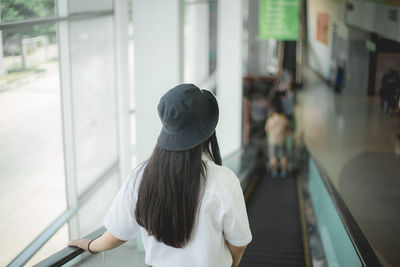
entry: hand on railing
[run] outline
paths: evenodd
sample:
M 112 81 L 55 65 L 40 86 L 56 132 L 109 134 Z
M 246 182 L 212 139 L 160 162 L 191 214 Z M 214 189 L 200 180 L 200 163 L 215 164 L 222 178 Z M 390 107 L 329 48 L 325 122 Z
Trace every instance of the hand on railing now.
M 69 247 L 77 247 L 83 249 L 83 250 L 88 251 L 92 254 L 97 253 L 92 250 L 90 250 L 90 243 L 94 240 L 85 239 L 81 238 L 83 239 L 77 239 L 73 240 L 70 242 L 68 244 Z
M 118 239 L 118 238 L 113 235 L 108 231 L 104 233 L 99 237 L 91 240 L 83 238 L 73 240 L 67 245 L 70 246 L 78 247 L 91 253 L 91 254 L 95 254 L 99 252 L 111 249 L 121 245 L 126 242 L 126 241 Z

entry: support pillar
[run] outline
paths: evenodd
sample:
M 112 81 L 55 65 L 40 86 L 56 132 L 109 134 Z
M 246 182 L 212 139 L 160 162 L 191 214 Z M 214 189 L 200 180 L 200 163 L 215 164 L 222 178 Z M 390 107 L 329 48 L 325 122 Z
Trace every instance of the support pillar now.
M 118 124 L 118 135 L 119 157 L 119 169 L 122 182 L 128 175 L 131 169 L 131 151 L 130 110 L 129 101 L 130 97 L 129 74 L 129 67 L 127 53 L 128 55 L 128 31 L 129 15 L 127 11 L 128 5 L 128 0 L 119 0 L 114 2 L 114 9 L 116 16 L 114 16 L 115 46 L 116 65 L 115 72 L 117 92 Z
M 259 59 L 258 44 L 259 42 L 257 37 L 258 35 L 258 19 L 259 19 L 258 15 L 259 1 L 249 0 L 247 2 L 249 11 L 248 12 L 247 24 L 248 32 L 248 45 L 247 72 L 246 74 L 252 76 L 256 76 L 260 74 L 259 65 Z
M 241 145 L 242 117 L 242 0 L 218 0 L 217 61 L 217 94 L 220 110 L 220 117 L 217 129 L 217 134 L 219 141 L 221 153 L 223 157 L 239 149 Z

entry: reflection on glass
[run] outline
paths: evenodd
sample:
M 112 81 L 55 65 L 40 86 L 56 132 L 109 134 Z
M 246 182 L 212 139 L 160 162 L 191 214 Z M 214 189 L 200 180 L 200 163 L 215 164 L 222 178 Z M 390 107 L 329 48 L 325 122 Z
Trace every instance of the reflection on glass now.
M 46 25 L 1 32 L 2 40 L 0 54 L 0 173 L 1 180 L 0 195 L 0 213 L 2 217 L 0 224 L 0 266 L 5 266 L 54 220 L 61 213 L 66 209 L 65 185 L 62 142 L 61 110 L 59 80 L 58 58 L 55 27 Z
M 0 0 L 0 20 L 3 22 L 9 22 L 25 20 L 25 19 L 42 18 L 56 15 L 55 14 L 55 0 L 32 0 L 26 1 L 4 0 Z

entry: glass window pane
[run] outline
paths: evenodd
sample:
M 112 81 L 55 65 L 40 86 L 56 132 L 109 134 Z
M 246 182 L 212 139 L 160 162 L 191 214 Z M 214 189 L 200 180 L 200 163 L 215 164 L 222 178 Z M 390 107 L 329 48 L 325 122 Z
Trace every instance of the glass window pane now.
M 4 0 L 0 0 L 0 22 L 8 22 L 19 21 L 28 19 L 41 18 L 55 16 L 55 0 L 32 0 L 26 1 Z
M 71 21 L 70 26 L 70 37 L 72 86 L 75 132 L 77 175 L 78 194 L 80 195 L 86 190 L 112 165 L 118 160 L 117 149 L 118 140 L 117 133 L 116 92 L 115 77 L 113 16 L 108 16 L 87 20 Z
M 79 219 L 80 235 L 84 236 L 91 233 L 99 228 L 103 225 L 103 219 L 107 211 L 115 197 L 120 187 L 120 183 L 119 174 L 115 172 L 115 174 L 108 177 L 104 184 L 100 185 L 96 190 L 94 194 L 89 198 L 87 202 L 82 205 L 79 209 L 78 213 Z
M 2 39 L 0 51 L 0 175 L 2 183 L 0 189 L 0 212 L 2 216 L 0 224 L 0 266 L 4 266 L 21 251 L 55 219 L 66 209 L 65 184 L 63 154 L 60 88 L 57 47 L 55 25 L 46 25 L 1 32 Z
M 85 12 L 102 11 L 113 10 L 113 0 L 68 0 L 68 2 L 69 6 L 68 6 L 70 14 L 77 13 Z

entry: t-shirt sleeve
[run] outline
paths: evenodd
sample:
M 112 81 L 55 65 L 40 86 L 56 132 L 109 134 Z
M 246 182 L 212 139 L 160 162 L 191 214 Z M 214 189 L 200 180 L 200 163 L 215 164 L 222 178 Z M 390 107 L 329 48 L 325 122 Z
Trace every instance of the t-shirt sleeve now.
M 239 180 L 235 177 L 235 181 L 233 185 L 231 198 L 227 207 L 227 209 L 223 219 L 223 230 L 225 238 L 229 243 L 235 246 L 243 246 L 249 244 L 252 239 L 245 203 L 243 192 L 241 188 Z
M 134 170 L 128 177 L 125 181 L 121 187 L 109 209 L 104 219 L 104 225 L 107 230 L 116 237 L 121 240 L 128 240 L 132 239 L 136 236 L 139 231 L 140 227 L 136 221 L 134 214 L 134 209 L 136 205 L 136 197 L 134 193 L 137 176 L 137 170 Z

